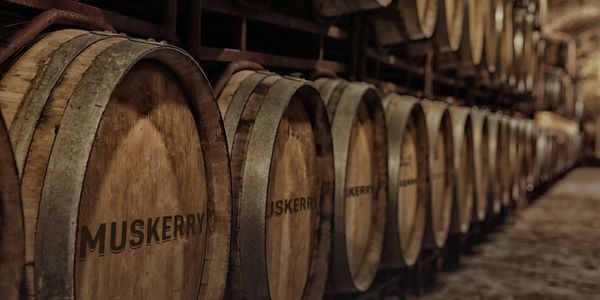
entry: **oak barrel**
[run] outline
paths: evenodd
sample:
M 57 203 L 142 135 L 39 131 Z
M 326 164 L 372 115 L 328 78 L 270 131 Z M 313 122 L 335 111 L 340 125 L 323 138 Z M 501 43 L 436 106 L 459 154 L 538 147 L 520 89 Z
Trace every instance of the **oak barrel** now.
M 408 41 L 429 38 L 433 35 L 438 21 L 438 0 L 395 0 L 386 8 L 373 13 L 372 18 L 372 26 L 376 41 L 380 46 L 389 46 Z
M 523 89 L 525 93 L 532 93 L 534 90 L 537 83 L 538 53 L 538 44 L 542 34 L 534 28 L 534 15 L 529 13 L 525 17 L 525 31 L 523 45 L 523 70 L 522 78 L 524 86 Z
M 439 50 L 443 52 L 453 52 L 458 50 L 461 44 L 465 27 L 465 21 L 464 23 L 466 0 L 439 0 L 436 27 L 433 38 Z
M 518 122 L 516 118 L 511 116 L 505 116 L 505 119 L 508 124 L 509 130 L 509 163 L 508 165 L 510 170 L 508 187 L 510 191 L 509 202 L 504 202 L 504 205 L 507 206 L 516 200 L 518 196 L 519 176 L 521 166 L 521 162 L 519 160 L 519 146 L 520 148 L 519 131 Z
M 508 0 L 503 3 L 503 20 L 502 31 L 500 36 L 498 68 L 500 81 L 505 85 L 510 85 L 515 83 L 509 81 L 513 71 L 513 53 L 514 49 L 513 46 L 514 42 L 513 19 L 513 11 L 514 1 Z
M 476 219 L 481 222 L 485 220 L 487 214 L 491 175 L 490 172 L 490 135 L 488 127 L 488 120 L 487 116 L 489 112 L 481 109 L 472 108 L 470 115 L 472 127 L 473 149 L 473 168 L 474 166 L 473 178 L 475 202 Z
M 525 83 L 524 79 L 527 63 L 525 60 L 525 45 L 527 26 L 525 19 L 527 14 L 526 9 L 517 7 L 515 7 L 513 11 L 513 41 L 512 45 L 513 49 L 513 65 L 509 80 L 509 85 L 514 88 L 519 93 L 525 93 Z
M 537 155 L 540 167 L 540 181 L 545 182 L 549 181 L 553 175 L 553 140 L 554 138 L 551 132 L 545 130 L 540 132 L 538 136 L 538 140 L 537 147 L 538 155 Z
M 383 250 L 386 220 L 387 186 L 387 138 L 384 111 L 379 97 L 373 86 L 365 83 L 346 81 L 342 79 L 320 78 L 314 81 L 319 88 L 329 116 L 335 156 L 335 203 L 333 245 L 330 279 L 330 291 L 335 292 L 351 292 L 364 291 L 372 284 L 379 266 Z
M 74 30 L 63 30 L 49 33 L 20 56 L 0 81 L 0 98 L 21 179 L 25 222 L 26 266 L 29 294 L 41 299 L 140 298 L 217 298 L 223 295 L 227 270 L 230 226 L 230 178 L 225 138 L 217 105 L 207 80 L 194 60 L 180 49 L 168 45 L 127 38 L 123 36 Z
M 470 109 L 465 107 L 450 106 L 449 110 L 452 127 L 453 162 L 455 187 L 451 233 L 464 235 L 468 233 L 472 221 L 474 208 L 474 159 L 473 136 L 472 121 L 470 115 Z
M 563 77 L 563 72 L 561 69 L 552 67 L 546 67 L 544 71 L 544 88 L 542 109 L 547 110 L 556 110 L 560 108 L 564 108 L 564 104 Z
M 539 167 L 537 164 L 537 153 L 536 149 L 537 145 L 537 129 L 534 120 L 530 119 L 524 119 L 525 133 L 525 140 L 526 148 L 525 153 L 526 167 L 527 171 L 526 190 L 529 192 L 533 191 L 538 184 L 539 178 Z
M 440 248 L 444 246 L 451 228 L 454 192 L 455 185 L 454 174 L 452 128 L 451 120 L 447 104 L 439 101 L 422 100 L 421 104 L 424 110 L 426 118 L 428 143 L 429 149 L 429 181 L 431 193 L 430 200 L 430 206 L 428 216 L 428 227 L 425 242 L 425 247 L 430 248 Z
M 233 299 L 319 299 L 324 292 L 328 271 L 333 211 L 333 161 L 331 139 L 327 114 L 316 87 L 308 81 L 292 77 L 286 77 L 263 71 L 241 69 L 220 79 L 227 83 L 218 97 L 218 101 L 223 118 L 231 160 L 233 208 L 231 265 L 228 283 L 228 296 Z
M 483 6 L 485 19 L 484 22 L 484 51 L 483 62 L 488 72 L 495 74 L 498 68 L 499 56 L 499 48 L 503 25 L 504 15 L 504 0 L 483 0 L 481 4 Z
M 416 97 L 394 94 L 390 94 L 382 99 L 386 114 L 388 153 L 388 191 L 387 219 L 383 266 L 387 268 L 397 268 L 415 265 L 424 241 L 429 194 L 429 187 L 427 180 L 429 170 L 428 159 L 428 147 L 427 132 L 424 113 Z
M 524 199 L 525 195 L 527 178 L 526 151 L 526 131 L 524 119 L 520 117 L 513 117 L 511 122 L 515 128 L 515 142 L 516 146 L 515 151 L 515 158 L 513 172 L 513 201 L 519 204 Z
M 467 12 L 465 15 L 465 31 L 463 39 L 467 44 L 462 46 L 463 50 L 463 57 L 467 57 L 470 59 L 470 63 L 475 66 L 479 66 L 482 61 L 483 55 L 484 44 L 486 8 L 484 1 L 480 0 L 467 0 Z
M 457 52 L 447 51 L 443 51 L 437 57 L 437 63 L 441 69 L 453 69 L 457 68 L 461 76 L 476 76 L 478 68 L 482 61 L 483 56 L 484 34 L 484 26 L 485 8 L 481 0 L 466 0 L 464 6 L 463 20 L 464 24 L 459 46 Z
M 504 114 L 500 114 L 500 126 L 501 128 L 499 137 L 501 162 L 500 166 L 502 166 L 500 170 L 502 186 L 502 206 L 507 207 L 511 204 L 513 192 L 513 178 L 516 159 L 516 130 L 511 122 L 512 118 Z
M 534 100 L 534 108 L 537 110 L 543 110 L 545 103 L 544 95 L 546 82 L 545 75 L 546 66 L 544 62 L 546 49 L 546 41 L 540 38 L 537 43 L 536 48 L 537 53 L 536 58 L 536 70 L 535 68 L 536 76 L 536 83 L 533 91 L 532 96 Z
M 2 117 L 0 117 L 0 162 L 2 166 L 0 169 L 0 279 L 0 299 L 15 300 L 24 298 L 21 290 L 24 271 L 25 248 L 22 207 L 20 193 L 20 186 L 13 153 L 9 137 L 9 134 Z
M 495 113 L 489 113 L 487 116 L 488 131 L 489 143 L 488 142 L 489 150 L 489 190 L 488 215 L 498 215 L 501 211 L 502 205 L 505 192 L 504 183 L 505 178 L 507 145 L 506 140 L 506 128 L 502 121 L 502 115 Z

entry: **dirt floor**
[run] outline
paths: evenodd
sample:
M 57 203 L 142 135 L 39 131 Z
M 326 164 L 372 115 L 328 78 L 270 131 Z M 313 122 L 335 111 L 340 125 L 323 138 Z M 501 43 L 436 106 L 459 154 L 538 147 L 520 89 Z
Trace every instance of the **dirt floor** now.
M 491 241 L 481 244 L 475 248 L 475 254 L 464 257 L 458 270 L 453 272 L 440 274 L 435 290 L 419 298 L 420 300 L 479 299 L 600 299 L 600 168 L 580 168 L 570 173 L 530 206 L 523 209 L 496 233 L 490 236 Z

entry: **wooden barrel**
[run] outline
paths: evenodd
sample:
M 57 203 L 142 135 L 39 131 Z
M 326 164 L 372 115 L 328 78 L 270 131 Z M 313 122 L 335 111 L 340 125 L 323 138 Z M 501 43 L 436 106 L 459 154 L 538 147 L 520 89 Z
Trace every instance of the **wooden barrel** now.
M 484 22 L 484 51 L 483 62 L 488 72 L 495 74 L 498 68 L 500 38 L 502 33 L 504 14 L 504 0 L 483 0 L 481 4 L 483 6 L 485 19 Z
M 0 117 L 0 163 L 3 165 L 0 169 L 0 271 L 0 299 L 15 300 L 25 298 L 22 292 L 22 281 L 24 273 L 25 246 L 24 237 L 22 206 L 20 194 L 20 185 L 10 141 L 9 134 L 2 117 Z
M 440 248 L 444 246 L 450 231 L 453 206 L 454 191 L 455 185 L 454 178 L 454 174 L 452 130 L 452 125 L 447 105 L 443 102 L 426 100 L 422 100 L 421 104 L 424 110 L 426 118 L 429 153 L 429 181 L 431 193 L 430 200 L 430 209 L 428 215 L 428 228 L 425 241 L 425 247 L 430 248 Z
M 472 121 L 470 115 L 470 108 L 453 106 L 449 108 L 452 127 L 453 162 L 455 187 L 451 233 L 463 235 L 468 233 L 473 218 L 474 204 L 474 167 L 473 136 Z
M 537 56 L 538 54 L 538 44 L 541 37 L 540 31 L 534 30 L 533 17 L 530 13 L 526 17 L 526 21 L 527 25 L 525 34 L 524 49 L 524 65 L 525 69 L 523 77 L 524 77 L 524 90 L 527 94 L 534 93 L 536 87 L 538 83 L 538 66 L 539 60 Z
M 526 186 L 526 190 L 529 192 L 533 191 L 538 184 L 539 180 L 539 168 L 537 158 L 537 153 L 536 149 L 537 145 L 537 129 L 535 125 L 535 121 L 531 119 L 524 119 L 525 126 L 525 139 L 526 147 L 525 154 L 527 174 Z
M 551 133 L 547 131 L 541 131 L 538 136 L 537 145 L 537 152 L 538 162 L 540 170 L 540 182 L 546 182 L 552 178 L 552 160 L 553 144 L 552 140 L 553 138 Z
M 550 66 L 558 67 L 562 69 L 571 76 L 576 77 L 578 68 L 577 65 L 577 40 L 573 38 L 562 36 L 555 36 L 550 33 L 546 41 L 546 48 L 545 63 Z
M 514 28 L 515 32 L 514 39 L 514 69 L 516 86 L 518 93 L 532 93 L 535 84 L 537 63 L 537 48 L 536 46 L 539 39 L 539 32 L 534 31 L 534 18 L 533 14 L 528 13 L 526 9 L 515 9 L 514 16 Z
M 387 186 L 387 138 L 384 111 L 379 97 L 373 86 L 365 83 L 349 82 L 341 79 L 321 78 L 315 81 L 319 88 L 329 116 L 335 155 L 335 212 L 333 246 L 330 276 L 331 292 L 349 292 L 364 291 L 372 284 L 379 266 L 383 250 L 386 220 Z
M 437 25 L 433 37 L 436 44 L 440 51 L 445 52 L 451 51 L 449 52 L 457 51 L 460 47 L 465 25 L 464 19 L 465 15 L 465 8 L 466 4 L 465 0 L 440 0 L 437 17 Z
M 513 117 L 511 121 L 511 125 L 514 129 L 515 156 L 513 172 L 513 191 L 512 196 L 513 202 L 520 204 L 524 198 L 527 178 L 526 171 L 527 173 L 526 162 L 526 152 L 525 126 L 524 119 L 519 117 Z
M 535 80 L 534 89 L 532 93 L 532 96 L 534 100 L 536 110 L 543 110 L 544 102 L 544 93 L 546 81 L 545 80 L 545 67 L 544 59 L 546 48 L 546 41 L 540 38 L 536 45 L 536 49 L 537 53 L 536 58 Z
M 488 205 L 490 184 L 490 179 L 493 174 L 490 174 L 490 151 L 489 147 L 490 143 L 490 135 L 488 127 L 487 111 L 473 108 L 470 114 L 472 128 L 473 150 L 473 167 L 474 165 L 473 179 L 475 199 L 475 205 L 476 219 L 481 222 L 485 220 L 488 209 Z
M 513 71 L 513 53 L 514 49 L 513 45 L 514 41 L 513 20 L 513 9 L 514 3 L 510 0 L 506 0 L 503 5 L 503 20 L 502 31 L 500 36 L 498 69 L 500 81 L 505 85 L 511 85 L 510 78 Z
M 506 128 L 502 121 L 502 115 L 495 113 L 490 113 L 487 117 L 489 144 L 489 168 L 490 166 L 489 179 L 490 185 L 489 187 L 490 193 L 488 208 L 488 215 L 498 215 L 501 211 L 505 191 L 504 184 L 506 169 L 506 157 L 507 150 L 506 137 Z
M 516 127 L 514 123 L 512 123 L 512 117 L 502 114 L 500 118 L 500 126 L 505 130 L 501 132 L 501 140 L 505 141 L 501 144 L 505 146 L 500 148 L 501 161 L 501 166 L 502 186 L 502 206 L 507 207 L 510 205 L 513 198 L 513 186 L 516 162 Z
M 548 170 L 549 179 L 553 179 L 558 173 L 558 167 L 559 151 L 558 147 L 559 143 L 558 138 L 559 140 L 559 135 L 555 132 L 551 132 L 549 135 L 549 147 Z
M 400 268 L 414 265 L 418 258 L 424 240 L 429 194 L 429 186 L 427 182 L 429 169 L 427 153 L 428 149 L 427 132 L 423 110 L 418 103 L 418 99 L 411 96 L 403 96 L 396 94 L 389 94 L 383 100 L 386 116 L 388 151 L 388 191 L 387 219 L 384 253 L 382 266 L 388 268 Z
M 570 159 L 571 153 L 571 149 L 570 149 L 572 145 L 568 135 L 564 133 L 559 133 L 561 134 L 557 134 L 556 141 L 556 164 L 555 173 L 558 174 L 567 170 L 569 166 Z
M 530 5 L 531 9 L 530 8 L 530 12 L 534 13 L 535 19 L 535 26 L 538 28 L 543 28 L 547 25 L 548 17 L 548 0 L 535 0 L 537 1 L 532 1 L 532 6 Z M 533 9 L 535 10 L 533 12 L 532 9 Z
M 544 100 L 543 109 L 546 110 L 556 110 L 564 105 L 563 93 L 563 72 L 561 69 L 549 67 L 546 67 L 544 77 L 544 89 L 543 102 Z
M 337 17 L 351 13 L 370 10 L 387 7 L 392 3 L 392 0 L 346 0 L 342 1 L 336 0 L 312 0 L 317 12 L 321 15 L 327 17 Z M 419 2 L 428 2 L 422 0 Z
M 382 46 L 389 46 L 408 41 L 428 38 L 432 36 L 435 30 L 438 19 L 438 0 L 396 0 L 388 7 L 373 14 L 372 19 L 373 32 L 377 43 Z
M 327 115 L 316 87 L 307 81 L 290 77 L 283 77 L 269 72 L 252 70 L 239 70 L 233 74 L 225 73 L 227 83 L 218 97 L 218 102 L 224 122 L 231 159 L 231 170 L 233 181 L 233 215 L 232 250 L 228 292 L 233 299 L 311 299 L 320 298 L 324 292 L 327 276 L 333 214 L 333 163 L 331 137 Z
M 443 51 L 436 57 L 437 63 L 440 69 L 458 69 L 460 76 L 473 76 L 477 75 L 478 68 L 482 61 L 483 55 L 485 6 L 481 0 L 467 0 L 463 6 L 464 25 L 459 47 L 457 52 L 453 52 Z
M 17 169 L 21 177 L 25 224 L 26 266 L 29 294 L 41 299 L 140 298 L 217 298 L 223 295 L 227 270 L 230 226 L 230 179 L 226 143 L 219 112 L 210 87 L 198 65 L 183 50 L 163 44 L 130 39 L 120 35 L 93 33 L 77 30 L 62 30 L 48 34 L 29 49 L 12 65 L 0 82 L 0 100 L 15 154 Z
M 562 93 L 561 98 L 563 98 L 561 107 L 559 107 L 559 112 L 561 112 L 568 117 L 576 118 L 577 104 L 576 93 L 577 87 L 574 82 L 570 75 L 564 73 L 561 75 Z
M 478 0 L 467 0 L 467 10 L 465 16 L 465 31 L 463 37 L 463 41 L 467 42 L 467 45 L 463 44 L 462 49 L 463 57 L 468 57 L 472 65 L 478 66 L 482 63 L 484 44 L 486 8 L 484 1 Z
M 516 92 L 521 93 L 525 93 L 525 87 L 524 74 L 526 71 L 525 50 L 526 30 L 527 24 L 525 20 L 527 13 L 525 8 L 515 7 L 513 11 L 513 65 L 509 80 L 509 85 L 515 88 Z

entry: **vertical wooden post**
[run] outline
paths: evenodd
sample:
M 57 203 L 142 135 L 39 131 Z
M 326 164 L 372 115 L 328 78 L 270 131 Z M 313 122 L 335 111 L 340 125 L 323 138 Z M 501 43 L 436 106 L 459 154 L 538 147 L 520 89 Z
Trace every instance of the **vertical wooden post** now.
M 165 6 L 163 25 L 167 29 L 169 38 L 173 39 L 177 39 L 176 27 L 177 25 L 177 0 L 167 0 Z
M 203 0 L 192 0 L 190 4 L 189 10 L 189 17 L 188 24 L 189 28 L 188 43 L 188 50 L 192 55 L 197 58 L 199 50 L 201 46 L 201 28 L 202 6 Z
M 433 99 L 434 94 L 433 90 L 434 86 L 434 71 L 433 69 L 434 55 L 433 51 L 428 51 L 425 58 L 424 73 L 424 97 L 426 98 Z

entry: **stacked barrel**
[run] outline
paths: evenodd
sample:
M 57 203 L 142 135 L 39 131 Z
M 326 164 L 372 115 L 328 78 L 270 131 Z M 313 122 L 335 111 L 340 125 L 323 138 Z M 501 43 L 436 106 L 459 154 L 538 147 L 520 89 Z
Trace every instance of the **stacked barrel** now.
M 422 253 L 443 250 L 451 237 L 465 238 L 478 225 L 490 223 L 524 203 L 530 193 L 572 167 L 580 160 L 582 137 L 575 122 L 557 118 L 540 115 L 534 119 L 492 107 L 471 107 L 381 91 L 377 86 L 324 74 L 308 79 L 278 74 L 251 62 L 231 63 L 213 89 L 198 64 L 178 47 L 114 34 L 67 29 L 46 33 L 18 55 L 0 79 L 0 159 L 0 299 L 178 298 L 227 299 L 320 299 L 324 294 L 358 293 L 370 290 L 379 271 L 405 271 L 417 264 Z M 565 101 L 565 76 L 540 66 L 539 2 L 487 1 L 354 1 L 314 1 L 313 9 L 326 19 L 364 10 L 373 10 L 371 22 L 377 43 L 384 52 L 398 44 L 426 40 L 439 51 L 437 62 L 466 76 L 486 75 L 487 83 L 516 93 L 543 96 L 550 103 Z M 269 1 L 240 1 L 252 7 L 268 5 Z

